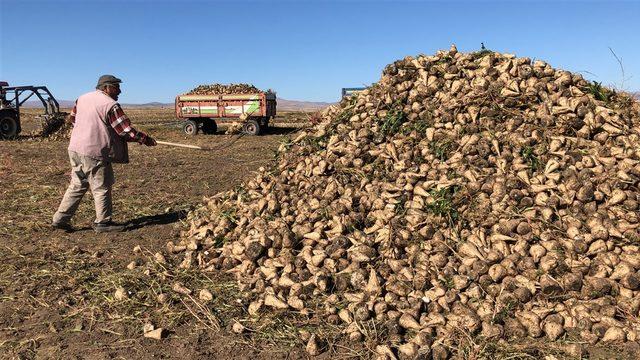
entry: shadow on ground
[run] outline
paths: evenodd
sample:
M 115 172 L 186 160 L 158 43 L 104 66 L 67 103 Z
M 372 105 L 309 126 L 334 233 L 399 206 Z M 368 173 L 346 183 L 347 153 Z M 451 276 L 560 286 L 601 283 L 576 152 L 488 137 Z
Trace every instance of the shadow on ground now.
M 187 210 L 181 210 L 177 211 L 155 215 L 145 216 L 130 220 L 126 225 L 126 230 L 133 230 L 138 229 L 144 227 L 155 225 L 162 225 L 174 223 L 180 220 L 185 218 L 187 215 Z
M 300 130 L 302 128 L 299 126 L 286 126 L 278 125 L 277 127 L 273 126 L 269 126 L 261 135 L 286 135 Z M 215 134 L 204 134 L 200 133 L 198 136 L 204 135 L 205 136 L 216 136 L 225 135 L 225 131 L 227 130 L 227 125 L 222 125 L 218 128 L 218 132 Z M 243 135 L 250 136 L 250 135 L 240 133 L 234 135 Z
M 283 127 L 268 127 L 265 132 L 265 134 L 274 135 L 286 135 L 300 130 L 300 127 L 287 127 L 281 126 Z

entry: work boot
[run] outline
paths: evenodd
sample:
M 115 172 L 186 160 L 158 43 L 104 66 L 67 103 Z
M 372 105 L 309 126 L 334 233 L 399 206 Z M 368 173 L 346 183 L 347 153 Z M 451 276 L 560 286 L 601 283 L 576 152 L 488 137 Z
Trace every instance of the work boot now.
M 63 230 L 66 232 L 73 232 L 74 230 L 71 224 L 67 222 L 54 222 L 50 225 L 55 229 Z
M 94 223 L 93 225 L 94 231 L 98 233 L 107 232 L 121 232 L 125 230 L 125 225 L 116 223 L 112 221 L 108 221 L 110 222 L 100 223 Z

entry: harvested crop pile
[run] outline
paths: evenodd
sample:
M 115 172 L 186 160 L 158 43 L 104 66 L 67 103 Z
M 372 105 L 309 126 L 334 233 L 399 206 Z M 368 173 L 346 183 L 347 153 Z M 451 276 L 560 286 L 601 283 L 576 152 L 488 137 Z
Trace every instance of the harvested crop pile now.
M 252 85 L 248 84 L 241 83 L 239 84 L 220 84 L 200 85 L 188 92 L 183 95 L 202 95 L 225 94 L 247 94 L 262 93 L 263 91 L 259 89 Z
M 59 113 L 55 115 L 47 115 L 42 117 L 41 125 L 42 129 L 41 136 L 54 140 L 69 139 L 73 126 L 66 122 L 66 117 L 69 113 Z
M 349 340 L 363 340 L 362 323 L 373 319 L 384 332 L 386 341 L 377 348 L 381 354 L 448 356 L 463 332 L 487 339 L 560 338 L 567 335 L 586 343 L 638 342 L 640 333 L 640 225 L 639 218 L 640 140 L 638 108 L 630 98 L 586 81 L 579 75 L 553 68 L 543 61 L 490 52 L 460 53 L 454 48 L 429 56 L 408 57 L 387 66 L 378 84 L 326 111 L 322 122 L 282 147 L 276 168 L 265 170 L 236 190 L 217 194 L 190 215 L 191 225 L 179 242 L 166 244 L 169 253 L 179 254 L 179 268 L 222 269 L 234 273 L 248 301 L 250 315 L 273 309 L 287 309 L 320 316 L 332 323 L 342 323 Z

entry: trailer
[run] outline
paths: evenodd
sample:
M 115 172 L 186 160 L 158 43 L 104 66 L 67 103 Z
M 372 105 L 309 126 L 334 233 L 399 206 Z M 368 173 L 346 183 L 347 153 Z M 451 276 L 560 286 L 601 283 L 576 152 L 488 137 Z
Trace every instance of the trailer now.
M 195 135 L 201 131 L 206 134 L 214 134 L 217 130 L 217 122 L 223 122 L 244 121 L 243 128 L 244 132 L 251 135 L 259 135 L 267 129 L 269 121 L 276 117 L 276 97 L 275 93 L 265 93 L 241 94 L 184 95 L 178 95 L 175 100 L 175 112 L 177 117 L 184 120 L 183 131 L 189 135 Z

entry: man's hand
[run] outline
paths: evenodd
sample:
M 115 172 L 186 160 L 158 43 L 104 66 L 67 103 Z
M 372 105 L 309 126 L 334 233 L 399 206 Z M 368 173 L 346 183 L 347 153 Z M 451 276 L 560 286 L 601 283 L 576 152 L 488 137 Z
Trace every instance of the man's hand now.
M 151 136 L 147 136 L 144 141 L 143 144 L 147 146 L 156 146 L 157 144 L 157 142 Z

